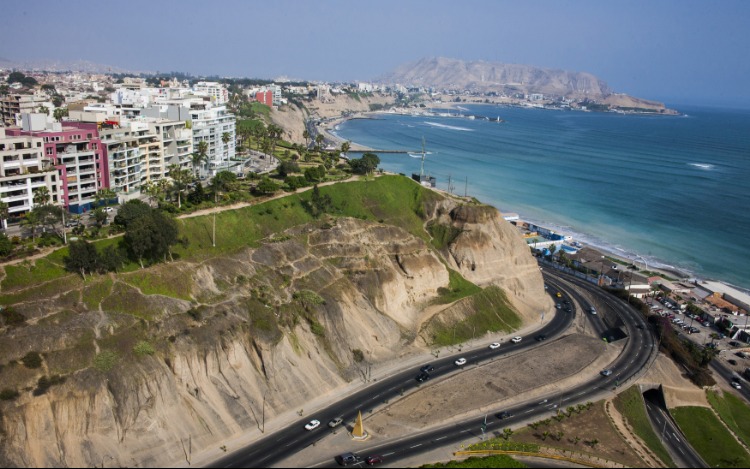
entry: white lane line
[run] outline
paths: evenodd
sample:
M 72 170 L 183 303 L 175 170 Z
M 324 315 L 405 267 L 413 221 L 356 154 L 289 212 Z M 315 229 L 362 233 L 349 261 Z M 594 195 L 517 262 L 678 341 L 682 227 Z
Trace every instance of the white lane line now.
M 434 441 L 439 441 L 443 439 L 447 438 L 447 436 L 443 436 L 443 437 L 438 438 Z
M 529 410 L 525 412 L 523 412 L 527 414 L 533 412 L 533 409 Z
M 411 446 L 410 449 L 416 448 L 422 446 L 422 444 L 416 444 L 418 445 Z
M 684 456 L 685 454 L 681 447 L 678 446 L 678 449 Z
M 382 455 L 385 457 L 395 454 L 396 453 L 393 452 L 384 454 Z

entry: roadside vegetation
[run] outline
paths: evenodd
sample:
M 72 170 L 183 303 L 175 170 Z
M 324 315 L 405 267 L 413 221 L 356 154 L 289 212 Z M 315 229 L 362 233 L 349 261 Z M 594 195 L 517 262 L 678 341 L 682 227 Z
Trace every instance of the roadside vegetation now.
M 658 436 L 654 431 L 648 418 L 642 396 L 637 386 L 633 386 L 621 393 L 613 400 L 615 407 L 623 416 L 634 432 L 661 461 L 669 467 L 677 467 L 668 452 L 661 442 Z
M 719 392 L 711 390 L 706 391 L 708 401 L 724 423 L 745 445 L 750 445 L 750 407 L 743 400 L 728 392 Z
M 702 407 L 687 406 L 671 409 L 670 412 L 693 448 L 697 451 L 710 467 L 730 467 L 745 468 L 750 467 L 750 455 L 737 441 L 710 409 Z
M 529 466 L 506 455 L 492 455 L 494 456 L 480 457 L 470 457 L 464 460 L 458 460 L 445 463 L 440 463 L 424 465 L 419 467 L 426 468 L 525 468 Z

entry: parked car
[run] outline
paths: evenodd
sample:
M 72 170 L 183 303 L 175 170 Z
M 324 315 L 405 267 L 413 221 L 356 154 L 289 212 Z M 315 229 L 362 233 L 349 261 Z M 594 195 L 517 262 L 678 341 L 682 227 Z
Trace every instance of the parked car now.
M 729 345 L 732 346 L 736 347 L 742 345 L 739 342 L 735 341 L 731 341 L 730 340 Z
M 499 348 L 501 344 L 496 342 L 489 345 L 489 348 L 494 350 L 495 349 Z
M 318 420 L 312 420 L 307 424 L 305 425 L 305 429 L 309 431 L 313 430 L 319 427 L 320 425 L 320 421 Z
M 339 417 L 330 420 L 328 424 L 328 425 L 330 428 L 334 428 L 342 424 L 343 422 L 343 418 Z
M 737 365 L 737 361 L 733 359 L 728 359 L 727 362 L 732 365 L 736 366 Z
M 520 343 L 522 340 L 523 339 L 519 336 L 517 336 L 510 340 L 514 343 Z
M 467 362 L 468 361 L 464 358 L 459 358 L 454 362 L 456 366 L 462 366 L 466 364 Z

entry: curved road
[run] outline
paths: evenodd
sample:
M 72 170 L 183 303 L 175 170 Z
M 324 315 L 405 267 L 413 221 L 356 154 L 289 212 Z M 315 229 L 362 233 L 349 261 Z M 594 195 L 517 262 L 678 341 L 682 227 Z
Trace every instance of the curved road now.
M 639 314 L 623 302 L 617 301 L 596 287 L 574 278 L 565 276 L 553 278 L 545 272 L 545 279 L 552 295 L 557 290 L 565 292 L 565 296 L 587 309 L 590 304 L 576 289 L 582 289 L 611 308 L 606 314 L 622 320 L 629 339 L 618 359 L 611 365 L 614 374 L 608 377 L 600 377 L 558 394 L 502 410 L 510 411 L 514 416 L 502 421 L 488 418 L 487 431 L 499 430 L 521 420 L 525 420 L 553 412 L 553 406 L 564 407 L 609 390 L 637 374 L 649 361 L 654 352 L 654 339 L 647 328 L 640 329 L 635 326 L 644 322 Z M 326 425 L 331 418 L 343 417 L 346 422 L 353 422 L 358 410 L 367 411 L 419 385 L 415 380 L 418 370 L 410 369 L 378 382 L 304 419 L 299 419 L 282 430 L 264 438 L 215 462 L 211 467 L 267 467 L 284 459 L 292 452 L 306 447 L 324 438 L 329 434 Z M 468 437 L 481 435 L 481 416 L 469 420 L 377 446 L 359 447 L 361 453 L 376 453 L 384 455 L 389 462 L 464 440 Z M 460 356 L 467 358 L 467 366 L 531 348 L 537 343 L 528 339 L 518 344 L 506 343 L 494 351 L 484 347 L 445 357 L 430 363 L 436 368 L 430 375 L 436 377 L 459 371 L 453 362 Z M 559 308 L 552 320 L 535 334 L 546 334 L 549 339 L 558 336 L 571 325 L 576 311 L 568 313 Z M 610 328 L 602 314 L 595 316 L 583 312 L 597 333 L 602 334 Z M 321 428 L 308 432 L 302 427 L 312 418 L 321 421 Z M 334 464 L 332 454 L 328 464 Z

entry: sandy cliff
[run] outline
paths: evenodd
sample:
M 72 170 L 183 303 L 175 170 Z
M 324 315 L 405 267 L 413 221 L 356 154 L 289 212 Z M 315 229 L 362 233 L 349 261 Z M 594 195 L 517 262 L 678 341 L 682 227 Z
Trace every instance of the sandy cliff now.
M 7 466 L 160 466 L 187 459 L 188 452 L 221 445 L 226 439 L 258 426 L 266 394 L 265 421 L 328 393 L 333 393 L 362 372 L 355 350 L 371 362 L 391 359 L 418 345 L 414 338 L 427 310 L 439 314 L 439 310 L 427 308 L 439 288 L 448 286 L 447 264 L 480 285 L 500 285 L 523 317 L 530 319 L 545 305 L 541 275 L 522 240 L 494 209 L 482 206 L 460 207 L 458 202 L 447 200 L 432 208 L 435 217 L 460 229 L 460 234 L 439 254 L 424 241 L 395 226 L 347 218 L 316 226 L 306 225 L 288 230 L 278 242 L 197 263 L 182 261 L 152 267 L 151 278 L 173 280 L 180 297 L 142 293 L 141 272 L 94 279 L 85 284 L 72 275 L 29 296 L 22 290 L 2 293 L 17 295 L 16 307 L 30 318 L 29 325 L 3 329 L 0 377 L 6 385 L 22 391 L 17 399 L 0 404 L 0 464 Z M 29 370 L 18 362 L 30 349 L 40 351 L 45 360 L 41 369 Z M 65 382 L 33 393 L 38 377 L 64 371 Z M 144 340 L 151 343 L 155 353 L 134 353 L 134 346 Z M 98 360 L 107 351 L 116 355 L 110 367 Z M 473 313 L 464 307 L 454 320 L 460 320 Z

